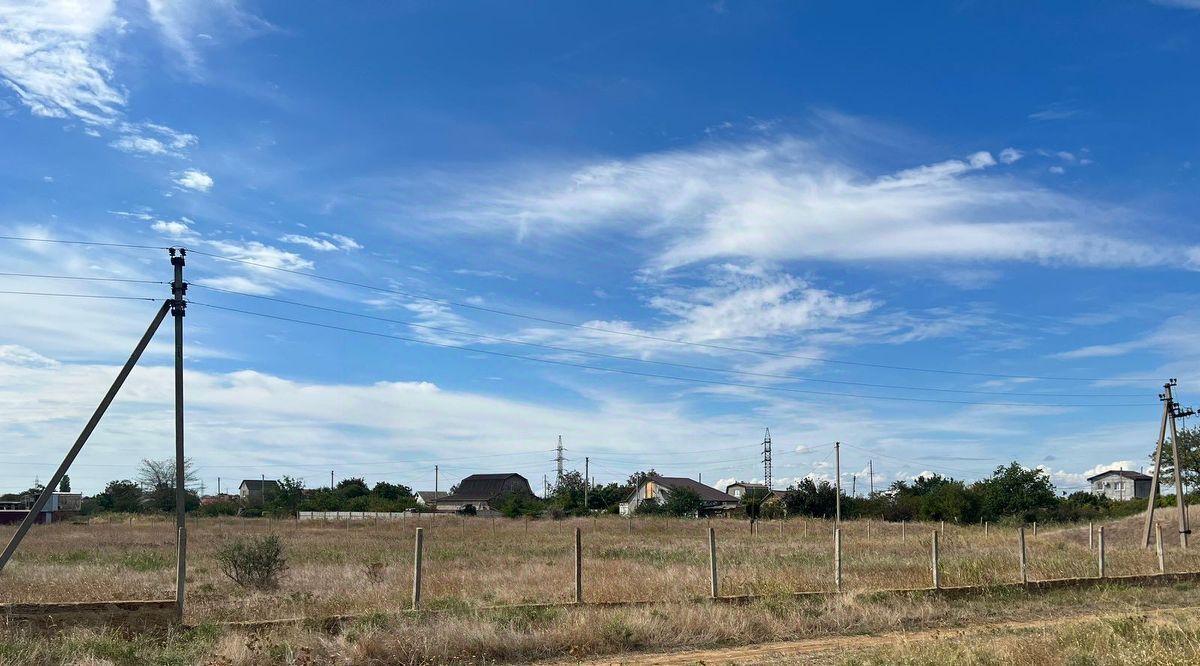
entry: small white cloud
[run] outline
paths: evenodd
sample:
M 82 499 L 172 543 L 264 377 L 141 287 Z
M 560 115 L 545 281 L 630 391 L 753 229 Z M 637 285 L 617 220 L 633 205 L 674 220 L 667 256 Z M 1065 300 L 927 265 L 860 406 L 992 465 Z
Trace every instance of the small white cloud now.
M 320 232 L 318 235 L 332 240 L 341 250 L 356 250 L 364 248 L 356 240 L 345 235 Z
M 214 186 L 214 180 L 207 173 L 194 169 L 188 169 L 181 174 L 174 182 L 184 188 L 202 192 L 208 192 Z
M 1048 168 L 1049 172 L 1058 175 L 1064 174 L 1065 170 L 1063 167 L 1055 165 Z
M 134 135 L 125 135 L 110 143 L 110 146 L 124 152 L 137 154 L 154 155 L 163 155 L 171 153 L 164 144 L 156 138 Z
M 1003 149 L 1000 153 L 1000 161 L 1006 164 L 1012 164 L 1019 160 L 1023 157 L 1023 153 L 1015 148 L 1010 147 Z
M 287 234 L 278 239 L 282 242 L 299 245 L 304 245 L 319 251 L 335 251 L 339 249 L 337 245 L 325 239 L 312 238 L 312 237 L 294 234 Z
M 49 183 L 53 183 L 55 181 L 54 180 L 53 176 L 45 175 L 47 176 L 43 176 L 43 182 Z
M 151 229 L 162 234 L 175 238 L 192 235 L 194 233 L 189 226 L 183 222 L 158 220 L 151 225 Z

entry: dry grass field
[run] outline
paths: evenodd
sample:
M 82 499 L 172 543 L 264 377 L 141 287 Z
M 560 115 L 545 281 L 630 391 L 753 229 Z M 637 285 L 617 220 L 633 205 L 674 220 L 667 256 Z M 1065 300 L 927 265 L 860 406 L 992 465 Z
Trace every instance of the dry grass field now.
M 443 517 L 426 526 L 424 614 L 403 614 L 410 602 L 415 522 L 304 523 L 205 518 L 191 522 L 187 623 L 197 628 L 165 638 L 119 636 L 84 630 L 55 642 L 9 630 L 0 641 L 0 663 L 464 663 L 517 662 L 638 650 L 731 645 L 794 638 L 798 632 L 833 635 L 913 627 L 969 625 L 973 620 L 1124 608 L 1196 605 L 1193 586 L 1139 589 L 1118 586 L 1038 595 L 1013 592 L 959 601 L 870 595 L 869 591 L 930 586 L 930 525 L 870 523 L 854 520 L 843 525 L 843 568 L 846 596 L 834 599 L 793 600 L 788 593 L 832 589 L 832 524 L 826 521 L 797 519 L 764 525 L 752 536 L 744 522 L 716 520 L 722 595 L 760 594 L 763 598 L 742 607 L 691 602 L 708 596 L 707 521 L 638 518 L 633 524 L 618 518 L 523 522 L 504 519 Z M 146 518 L 37 527 L 0 580 L 0 603 L 170 598 L 174 588 L 174 541 L 171 522 Z M 941 540 L 943 586 L 974 585 L 1018 581 L 1016 528 L 947 525 Z M 218 546 L 240 535 L 271 533 L 283 538 L 289 567 L 277 590 L 244 591 L 220 574 L 214 557 Z M 1087 526 L 1042 526 L 1036 539 L 1027 529 L 1030 580 L 1096 575 L 1096 556 L 1087 546 Z M 1158 572 L 1154 551 L 1137 547 L 1138 517 L 1106 525 L 1107 572 L 1110 576 Z M 570 601 L 573 591 L 573 528 L 583 532 L 584 597 L 588 601 L 661 601 L 661 606 L 491 609 L 495 606 Z M 222 622 L 300 617 L 317 618 L 336 614 L 362 614 L 345 632 L 328 636 L 313 623 L 248 633 L 217 625 Z M 1200 546 L 1185 552 L 1169 539 L 1166 558 L 1169 571 L 1200 571 Z M 1170 510 L 1158 514 L 1170 535 Z

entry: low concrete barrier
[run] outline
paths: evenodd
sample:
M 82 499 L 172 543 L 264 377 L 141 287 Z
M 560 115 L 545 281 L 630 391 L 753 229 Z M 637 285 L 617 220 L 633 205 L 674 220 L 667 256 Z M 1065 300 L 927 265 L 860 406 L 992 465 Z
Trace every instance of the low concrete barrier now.
M 175 600 L 142 600 L 130 601 L 0 604 L 0 626 L 38 630 L 54 630 L 78 627 L 104 627 L 133 632 L 168 628 L 175 622 Z

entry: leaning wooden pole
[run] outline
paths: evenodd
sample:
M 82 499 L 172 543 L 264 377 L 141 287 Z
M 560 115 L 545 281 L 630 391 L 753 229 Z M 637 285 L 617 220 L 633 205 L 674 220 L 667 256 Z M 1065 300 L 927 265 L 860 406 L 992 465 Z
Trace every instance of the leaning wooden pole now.
M 74 444 L 50 479 L 4 550 L 0 555 L 0 573 L 2 571 L 53 493 L 112 402 L 164 319 L 173 301 L 167 299 L 161 306 L 155 317 L 89 420 Z
M 1161 456 L 1166 432 L 1169 409 L 1169 405 L 1165 401 L 1161 420 L 1160 431 L 1156 446 L 1154 460 L 1154 468 L 1148 500 L 1143 532 L 1143 546 L 1149 549 L 1156 500 L 1158 495 L 1159 481 L 1161 470 Z M 1160 398 L 1166 397 L 1160 394 Z

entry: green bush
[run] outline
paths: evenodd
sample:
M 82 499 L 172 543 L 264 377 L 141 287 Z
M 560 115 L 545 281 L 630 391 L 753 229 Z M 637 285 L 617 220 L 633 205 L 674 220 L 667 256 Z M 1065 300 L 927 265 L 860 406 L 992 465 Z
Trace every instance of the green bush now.
M 259 538 L 237 539 L 222 546 L 218 551 L 216 557 L 221 571 L 239 586 L 260 589 L 268 589 L 276 586 L 280 575 L 286 570 L 287 566 L 283 551 L 283 545 L 278 536 L 270 535 Z

